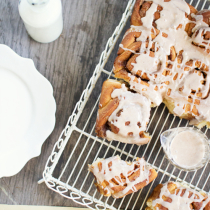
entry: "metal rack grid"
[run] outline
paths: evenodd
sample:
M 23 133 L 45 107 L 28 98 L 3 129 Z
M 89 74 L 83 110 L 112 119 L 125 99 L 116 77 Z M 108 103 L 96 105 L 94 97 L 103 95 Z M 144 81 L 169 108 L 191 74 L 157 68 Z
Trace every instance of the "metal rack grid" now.
M 170 114 L 164 105 L 152 109 L 151 114 L 151 118 L 147 130 L 152 136 L 152 140 L 146 145 L 141 146 L 133 145 L 129 145 L 114 141 L 110 142 L 105 139 L 97 138 L 94 132 L 98 105 L 100 97 L 100 88 L 94 87 L 101 87 L 103 81 L 113 76 L 112 71 L 108 71 L 104 69 L 115 46 L 118 40 L 129 17 L 131 15 L 135 0 L 129 0 L 125 11 L 119 24 L 116 28 L 113 34 L 109 39 L 104 50 L 101 55 L 100 60 L 86 88 L 83 92 L 80 99 L 76 105 L 74 110 L 54 147 L 52 152 L 47 162 L 43 175 L 44 181 L 49 188 L 63 196 L 91 209 L 143 209 L 148 196 L 157 184 L 163 182 L 171 180 L 180 182 L 198 190 L 209 193 L 210 185 L 210 164 L 208 163 L 200 170 L 193 172 L 188 172 L 182 171 L 176 168 L 168 162 L 161 147 L 159 140 L 159 136 L 164 130 L 175 127 L 184 126 L 189 126 L 188 122 Z M 137 157 L 144 157 L 150 165 L 158 171 L 158 177 L 149 185 L 137 192 L 120 199 L 108 198 L 103 196 L 98 193 L 94 185 L 94 177 L 87 169 L 87 164 L 90 164 L 98 158 L 114 156 L 118 154 L 123 160 L 133 160 Z M 191 0 L 188 3 L 199 9 L 208 9 L 209 3 L 207 0 L 196 1 Z M 209 130 L 205 128 L 201 130 L 210 137 Z

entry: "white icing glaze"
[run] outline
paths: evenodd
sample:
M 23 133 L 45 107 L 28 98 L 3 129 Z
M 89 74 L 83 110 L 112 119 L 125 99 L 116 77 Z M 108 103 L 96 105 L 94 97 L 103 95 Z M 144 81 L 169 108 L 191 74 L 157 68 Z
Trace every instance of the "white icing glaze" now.
M 143 24 L 143 25 L 147 27 L 147 26 L 151 26 L 153 22 L 154 16 L 154 14 L 157 10 L 157 6 L 159 5 L 155 4 L 150 5 L 152 6 L 147 10 L 147 15 L 145 17 L 141 18 L 141 20 Z
M 207 97 L 209 92 L 210 82 L 210 75 L 209 71 L 204 70 L 205 74 L 205 78 L 197 73 L 192 73 L 199 63 L 208 69 L 210 65 L 210 55 L 205 51 L 210 48 L 210 40 L 204 40 L 201 34 L 210 31 L 210 29 L 207 24 L 203 20 L 203 15 L 190 15 L 195 18 L 195 21 L 191 21 L 184 15 L 190 13 L 190 9 L 184 0 L 172 0 L 168 2 L 164 2 L 164 0 L 154 0 L 151 6 L 147 11 L 145 17 L 141 18 L 143 25 L 141 26 L 131 26 L 132 31 L 136 31 L 141 32 L 141 36 L 135 40 L 138 41 L 142 41 L 140 52 L 134 54 L 141 54 L 136 58 L 136 62 L 132 63 L 133 68 L 130 75 L 129 73 L 131 88 L 149 98 L 155 105 L 159 105 L 163 100 L 163 98 L 170 98 L 175 104 L 174 113 L 178 115 L 182 115 L 185 112 L 186 104 L 190 104 L 190 112 L 195 118 L 195 120 L 191 122 L 210 121 L 210 111 L 209 107 L 210 101 L 210 97 Z M 154 29 L 153 25 L 154 14 L 157 10 L 158 5 L 163 8 L 160 12 L 160 18 L 155 21 L 159 34 L 153 39 L 150 31 Z M 146 73 L 149 80 L 149 87 L 142 85 L 140 78 L 136 79 L 134 76 L 139 69 L 142 73 Z M 185 30 L 185 26 L 189 23 L 195 23 L 196 25 L 193 29 L 194 33 L 192 37 L 189 37 Z M 167 60 L 173 46 L 177 55 L 174 60 Z M 151 58 L 149 54 L 153 43 L 155 43 L 155 57 Z M 202 49 L 192 44 L 192 43 L 196 43 L 200 45 L 204 45 L 206 49 Z M 182 61 L 180 62 L 177 57 L 181 53 Z M 148 47 L 146 49 L 145 40 L 149 41 Z M 159 69 L 156 64 L 160 62 L 162 64 Z M 195 94 L 190 93 L 192 89 L 195 89 Z M 184 89 L 181 91 L 179 90 L 184 85 Z M 188 98 L 190 95 L 191 101 L 189 102 Z M 168 36 L 164 38 L 163 33 Z M 204 81 L 203 85 L 200 81 Z M 198 95 L 202 92 L 202 96 Z M 169 73 L 165 74 L 166 70 Z
M 140 78 L 138 78 L 138 83 L 133 81 L 136 79 L 134 75 L 129 74 L 129 75 L 131 79 L 130 84 L 131 89 L 135 90 L 135 91 L 139 92 L 145 96 L 145 97 L 149 99 L 156 105 L 160 105 L 163 100 L 163 94 L 166 90 L 165 86 L 161 84 L 155 84 L 151 82 L 148 82 L 149 86 L 142 82 Z M 158 89 L 158 91 L 155 90 L 156 86 Z
M 185 19 L 185 11 L 188 15 L 190 13 L 190 9 L 189 8 L 185 2 L 181 0 L 172 0 L 170 3 L 158 0 L 153 0 L 153 2 L 162 6 L 163 8 L 163 9 L 160 14 L 160 19 L 157 20 L 156 23 L 158 27 L 158 29 L 169 29 L 169 30 L 177 28 L 179 24 L 183 24 Z
M 176 135 L 173 139 L 170 146 L 170 150 L 172 157 L 176 163 L 180 166 L 184 168 L 187 168 L 195 166 L 201 162 L 205 154 L 205 145 L 203 141 L 203 140 L 199 134 L 193 131 L 183 131 Z
M 177 187 L 174 194 L 171 194 L 168 189 L 168 183 L 165 183 L 161 189 L 160 194 L 158 199 L 153 200 L 152 205 L 153 206 L 155 207 L 156 204 L 160 204 L 169 210 L 178 210 L 176 209 L 183 210 L 191 210 L 191 204 L 194 202 L 201 202 L 205 199 L 204 196 L 194 190 L 184 187 L 177 183 L 174 183 Z M 203 202 L 203 204 L 201 208 L 198 210 L 203 210 L 204 208 L 210 200 L 207 197 L 207 200 Z M 163 196 L 171 199 L 170 200 L 169 202 L 163 200 Z M 185 193 L 182 195 L 183 191 Z M 159 209 L 157 206 L 156 209 Z
M 155 57 L 151 57 L 147 55 L 149 54 L 140 54 L 136 59 L 136 63 L 132 63 L 133 67 L 132 72 L 134 75 L 138 70 L 142 70 L 142 69 L 147 72 L 152 73 L 157 71 L 158 69 L 158 63 L 159 63 L 157 58 Z
M 189 96 L 189 95 L 191 92 L 191 90 L 196 90 L 196 91 L 203 86 L 201 82 L 203 80 L 203 76 L 201 75 L 199 76 L 198 74 L 194 73 L 190 74 L 189 74 L 184 81 L 183 87 L 184 85 L 183 93 L 187 95 L 185 96 Z
M 116 134 L 109 130 L 106 131 L 106 135 L 108 140 L 117 140 L 126 143 L 132 143 L 140 145 L 147 143 L 150 139 L 151 138 L 141 138 L 140 136 L 140 132 L 146 130 L 146 127 L 149 120 L 150 114 L 150 104 L 151 104 L 150 100 L 143 96 L 139 94 L 131 93 L 133 92 L 128 91 L 124 84 L 123 83 L 121 89 L 116 89 L 112 92 L 111 97 L 114 98 L 118 97 L 119 99 L 119 104 L 117 108 L 111 115 L 108 120 L 109 122 L 118 128 L 119 128 L 119 132 Z M 120 117 L 118 114 L 120 111 Z
M 121 160 L 119 156 L 116 156 L 105 159 L 97 159 L 97 161 L 92 164 L 90 168 L 91 172 L 95 175 L 97 182 L 97 183 L 101 185 L 104 181 L 105 180 L 110 184 L 104 188 L 102 185 L 104 192 L 106 189 L 107 193 L 107 194 L 114 193 L 113 197 L 118 198 L 123 196 L 131 190 L 134 192 L 138 191 L 137 190 L 135 186 L 137 184 L 146 181 L 147 185 L 149 183 L 150 169 L 152 168 L 146 165 L 146 161 L 142 158 L 139 159 L 131 163 L 128 163 L 122 160 Z M 114 185 L 112 181 L 113 178 L 117 184 L 122 187 L 126 184 L 127 186 L 123 190 L 116 193 L 112 188 L 117 185 Z M 138 171 L 139 170 L 140 170 L 140 174 L 134 179 L 136 180 L 129 180 L 130 175 Z M 99 161 L 101 164 L 102 169 L 100 170 L 98 166 Z M 123 175 L 125 180 L 122 180 L 121 175 Z

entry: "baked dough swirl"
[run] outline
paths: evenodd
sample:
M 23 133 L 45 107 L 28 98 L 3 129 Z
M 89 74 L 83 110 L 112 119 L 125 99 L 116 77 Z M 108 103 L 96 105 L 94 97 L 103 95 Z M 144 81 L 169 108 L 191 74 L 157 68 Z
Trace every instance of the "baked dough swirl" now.
M 191 124 L 201 127 L 206 125 L 210 127 L 210 99 L 209 95 L 210 81 L 209 65 L 210 65 L 210 11 L 204 10 L 199 12 L 193 7 L 182 0 L 157 0 L 149 1 L 137 0 L 131 18 L 131 27 L 126 33 L 120 45 L 117 58 L 115 60 L 113 69 L 115 77 L 123 79 L 130 84 L 130 88 L 150 99 L 153 106 L 157 106 L 164 102 L 171 113 L 185 119 L 191 120 Z
M 98 159 L 91 165 L 89 165 L 89 170 L 94 174 L 96 181 L 95 185 L 100 193 L 105 196 L 112 196 L 115 198 L 120 198 L 124 196 L 137 191 L 147 185 L 154 180 L 157 176 L 156 171 L 146 164 L 146 161 L 142 158 L 138 158 L 133 162 L 128 162 L 121 160 L 119 156 L 115 156 L 105 159 Z
M 160 184 L 156 187 L 147 201 L 147 206 L 146 210 L 155 210 L 159 209 L 164 210 L 178 210 L 176 209 L 185 210 L 210 210 L 210 198 L 205 194 L 201 192 L 201 193 L 187 187 L 183 186 L 178 183 L 174 182 L 168 182 L 164 184 Z
M 145 131 L 149 120 L 150 114 L 150 106 L 151 102 L 147 98 L 140 94 L 133 92 L 129 91 L 125 84 L 117 81 L 109 79 L 104 82 L 102 89 L 100 100 L 99 107 L 96 124 L 96 132 L 99 137 L 107 138 L 109 140 L 115 140 L 126 143 L 140 145 L 145 144 L 149 142 L 151 138 Z

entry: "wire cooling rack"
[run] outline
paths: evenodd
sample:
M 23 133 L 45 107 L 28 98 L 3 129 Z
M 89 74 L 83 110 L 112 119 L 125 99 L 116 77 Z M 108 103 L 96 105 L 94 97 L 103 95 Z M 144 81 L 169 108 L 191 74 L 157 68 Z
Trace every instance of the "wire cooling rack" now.
M 113 34 L 109 39 L 104 50 L 101 55 L 100 60 L 86 88 L 83 92 L 80 99 L 76 105 L 74 110 L 54 147 L 52 152 L 47 162 L 43 175 L 44 181 L 49 188 L 63 196 L 91 209 L 141 209 L 145 208 L 145 202 L 152 191 L 157 184 L 171 180 L 180 182 L 198 190 L 209 193 L 210 185 L 209 181 L 210 177 L 209 173 L 210 169 L 210 164 L 208 163 L 200 170 L 193 172 L 188 172 L 182 171 L 176 168 L 168 162 L 161 147 L 159 139 L 160 135 L 164 130 L 175 127 L 189 126 L 188 121 L 180 119 L 170 114 L 164 104 L 151 110 L 151 118 L 147 130 L 152 136 L 152 140 L 146 145 L 141 146 L 133 145 L 129 145 L 114 141 L 110 142 L 105 139 L 97 138 L 94 132 L 101 87 L 103 82 L 108 78 L 113 78 L 112 71 L 105 70 L 107 66 L 111 66 L 116 55 L 118 45 L 123 36 L 125 30 L 124 27 L 128 21 L 130 15 L 131 15 L 135 0 L 129 0 L 125 11 L 119 24 L 116 28 Z M 90 164 L 98 158 L 106 158 L 114 155 L 118 155 L 123 159 L 128 161 L 133 160 L 137 157 L 144 157 L 150 165 L 158 171 L 158 177 L 149 185 L 137 192 L 129 195 L 121 199 L 108 198 L 103 196 L 98 193 L 94 185 L 94 177 L 88 170 L 87 164 Z M 207 0 L 196 1 L 190 0 L 189 3 L 198 9 L 208 9 L 210 4 Z M 208 129 L 205 128 L 201 130 L 209 137 L 210 133 Z

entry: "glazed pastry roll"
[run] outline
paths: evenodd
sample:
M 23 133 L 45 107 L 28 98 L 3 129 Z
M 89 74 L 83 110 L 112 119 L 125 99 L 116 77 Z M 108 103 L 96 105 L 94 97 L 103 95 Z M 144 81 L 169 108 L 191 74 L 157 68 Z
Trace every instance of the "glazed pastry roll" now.
M 180 6 L 175 10 L 170 12 L 174 15 L 166 17 L 171 24 L 164 28 L 163 23 L 165 20 L 161 18 L 161 14 L 166 15 L 167 12 L 173 9 L 175 2 L 174 0 L 166 1 L 161 0 L 147 1 L 138 0 L 135 5 L 131 20 L 131 28 L 126 33 L 119 47 L 118 56 L 115 60 L 114 65 L 114 72 L 116 77 L 126 80 L 134 90 L 141 93 L 151 100 L 154 106 L 159 105 L 163 102 L 164 96 L 170 92 L 170 88 L 167 87 L 176 74 L 173 74 L 174 65 L 177 60 L 178 64 L 183 58 L 183 54 L 182 45 L 178 51 L 176 48 L 176 37 L 173 36 L 178 32 L 179 39 L 187 39 L 183 36 L 188 36 L 186 30 L 190 30 L 189 27 L 185 27 L 192 18 L 191 15 L 197 13 L 196 9 L 184 2 L 184 3 L 180 1 Z M 178 20 L 172 19 L 177 15 L 181 18 Z M 182 9 L 182 6 L 186 11 L 185 13 Z
M 152 20 L 153 27 L 157 28 L 157 26 L 156 22 L 161 16 L 161 10 L 162 12 L 164 7 L 165 8 L 169 9 L 169 13 L 173 8 L 172 6 L 172 8 L 165 2 L 171 2 L 180 9 L 182 5 L 183 7 L 183 9 L 188 9 L 185 15 L 185 17 L 189 19 L 190 20 L 192 20 L 194 18 L 190 15 L 192 14 L 196 14 L 197 12 L 197 10 L 192 6 L 187 3 L 182 4 L 181 0 L 181 5 L 176 4 L 173 0 L 163 0 L 158 1 L 158 0 L 149 1 L 141 0 L 137 0 L 135 4 L 131 18 L 131 25 L 138 26 L 146 25 L 145 24 L 145 19 L 144 17 L 150 13 L 151 7 L 153 3 L 157 4 L 154 9 L 154 17 L 153 15 L 151 22 Z M 173 18 L 175 17 L 167 17 L 167 19 Z M 186 30 L 187 31 L 189 30 L 189 26 Z M 173 14 L 173 11 L 171 11 L 171 14 Z
M 95 177 L 96 181 L 95 185 L 100 193 L 105 196 L 112 196 L 115 198 L 120 198 L 137 191 L 147 185 L 157 177 L 156 171 L 147 165 L 145 160 L 142 158 L 138 158 L 133 162 L 128 162 L 121 160 L 119 156 L 115 156 L 105 159 L 98 159 L 91 165 L 89 165 L 89 169 Z
M 164 64 L 155 54 L 158 54 L 158 48 L 155 53 L 155 42 L 149 41 L 136 41 L 125 48 L 124 47 L 119 49 L 119 52 L 123 52 L 118 55 L 114 62 L 114 66 L 113 70 L 116 77 L 124 80 L 129 83 L 132 89 L 142 94 L 151 100 L 154 106 L 160 105 L 163 100 L 162 93 L 166 92 L 165 91 L 165 86 L 168 82 L 168 76 L 170 72 L 165 70 L 168 68 L 172 68 L 172 63 L 169 62 L 174 59 L 175 52 L 173 47 L 171 47 L 171 53 L 169 56 L 165 56 Z M 158 78 L 162 81 L 160 82 L 156 82 L 155 79 L 158 75 L 162 75 Z M 124 48 L 124 51 L 120 50 Z
M 206 194 L 202 193 L 200 193 L 192 189 L 183 186 L 178 183 L 172 182 L 168 182 L 164 184 L 159 184 L 154 190 L 153 192 L 147 201 L 147 206 L 146 210 L 155 210 L 159 209 L 170 210 L 180 209 L 187 210 L 209 210 L 210 208 L 210 199 Z
M 126 143 L 140 145 L 145 144 L 149 142 L 151 138 L 145 131 L 149 120 L 150 114 L 150 107 L 151 103 L 149 99 L 148 99 L 142 95 L 129 90 L 124 83 L 109 79 L 103 83 L 98 112 L 96 124 L 96 129 L 95 129 L 97 136 L 110 140 L 115 140 Z
M 165 97 L 164 102 L 168 108 L 170 112 L 181 117 L 186 119 L 191 120 L 191 124 L 197 125 L 199 127 L 203 127 L 201 126 L 205 125 L 209 126 L 210 125 L 209 121 L 210 119 L 206 120 L 208 113 L 210 109 L 209 103 L 210 101 L 209 95 L 210 83 L 209 79 L 206 75 L 205 71 L 200 71 L 195 69 L 190 71 L 187 75 L 183 75 L 183 77 L 177 86 L 176 89 L 171 89 L 170 93 Z
M 210 10 L 204 10 L 199 12 L 193 7 L 182 0 L 153 0 L 151 1 L 137 0 L 135 4 L 131 19 L 131 27 L 125 34 L 119 47 L 118 54 L 115 60 L 113 70 L 115 77 L 122 79 L 129 83 L 131 89 L 143 95 L 151 101 L 152 106 L 159 106 L 162 102 L 165 103 L 171 113 L 180 117 L 191 121 L 190 123 L 199 127 L 210 126 L 210 99 L 209 95 L 210 81 L 210 72 L 209 68 L 210 64 Z

